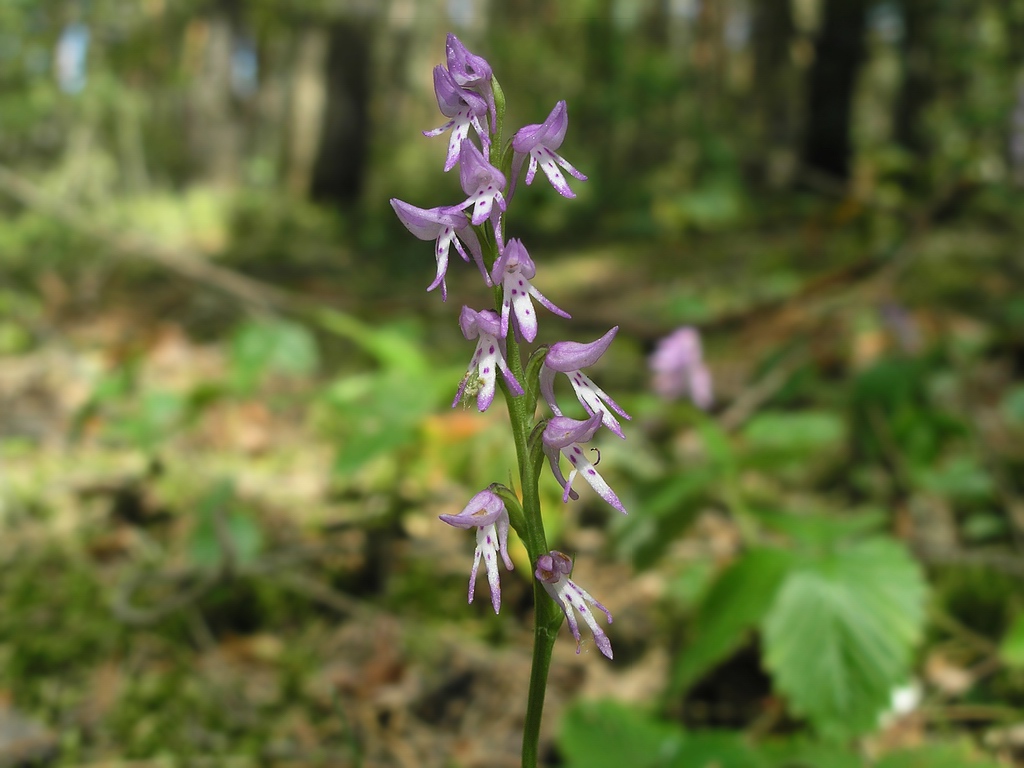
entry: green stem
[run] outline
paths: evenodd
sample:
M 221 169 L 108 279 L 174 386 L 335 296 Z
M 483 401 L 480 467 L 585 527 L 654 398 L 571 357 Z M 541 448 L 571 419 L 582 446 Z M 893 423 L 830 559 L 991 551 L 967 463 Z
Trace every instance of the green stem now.
M 523 737 L 522 768 L 537 767 L 541 723 L 549 669 L 555 639 L 563 618 L 561 611 L 534 577 L 535 627 L 532 664 Z M 533 428 L 535 406 L 531 407 L 526 396 L 516 397 L 499 377 L 508 409 L 516 451 L 522 497 L 522 525 L 516 528 L 528 552 L 531 570 L 538 557 L 549 552 L 542 520 L 537 476 L 531 458 L 529 438 Z M 490 161 L 494 166 L 500 166 L 502 154 L 502 131 L 505 108 L 504 95 L 497 80 L 492 79 L 497 113 L 497 125 L 492 126 Z M 506 359 L 512 374 L 521 385 L 529 389 L 518 343 L 510 323 L 506 339 Z M 487 267 L 492 268 L 498 256 L 495 238 L 487 238 L 489 257 Z M 496 285 L 494 289 L 495 304 L 500 316 L 502 301 L 501 287 Z
M 534 643 L 526 716 L 524 726 L 522 752 L 522 768 L 535 768 L 538 764 L 539 738 L 549 669 L 554 644 L 562 616 L 537 579 L 534 579 L 534 593 L 536 612 Z M 558 616 L 551 616 L 552 611 Z
M 533 656 L 523 737 L 522 768 L 533 768 L 537 766 L 540 731 L 549 668 L 554 642 L 563 617 L 560 611 L 544 590 L 539 581 L 534 578 L 535 624 Z M 513 432 L 519 469 L 524 517 L 524 529 L 519 532 L 530 557 L 531 567 L 540 556 L 548 552 L 542 517 L 536 476 L 533 470 L 528 442 L 533 425 L 533 413 L 528 412 L 527 397 L 514 397 L 507 388 L 503 387 Z M 516 379 L 528 387 L 518 344 L 510 328 L 506 342 L 509 367 Z

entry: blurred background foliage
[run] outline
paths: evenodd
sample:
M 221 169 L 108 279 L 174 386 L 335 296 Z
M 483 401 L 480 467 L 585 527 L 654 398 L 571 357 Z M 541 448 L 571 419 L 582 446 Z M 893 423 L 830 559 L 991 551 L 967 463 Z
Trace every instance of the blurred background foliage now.
M 613 665 L 561 643 L 552 669 L 548 765 L 809 768 L 1024 765 L 1024 592 L 1024 3 L 1020 0 L 379 0 L 4 0 L 0 23 L 0 765 L 515 766 L 529 667 L 530 564 L 517 544 L 500 617 L 464 600 L 472 542 L 435 521 L 492 481 L 507 481 L 515 459 L 501 413 L 448 408 L 470 351 L 457 329 L 458 308 L 484 298 L 476 271 L 453 262 L 448 303 L 423 290 L 435 273 L 430 250 L 394 220 L 391 196 L 426 208 L 461 200 L 457 177 L 440 173 L 446 142 L 419 134 L 440 124 L 430 78 L 449 30 L 490 61 L 508 99 L 508 129 L 541 121 L 560 98 L 570 106 L 564 154 L 590 178 L 567 203 L 542 183 L 519 188 L 507 224 L 538 262 L 538 286 L 575 319 L 544 318 L 541 340 L 591 340 L 616 324 L 622 331 L 594 376 L 632 415 L 626 442 L 604 441 L 601 466 L 633 514 L 619 519 L 588 494 L 566 507 L 553 480 L 542 484 L 551 543 L 575 555 L 579 579 L 615 613 Z M 657 340 L 684 323 L 700 328 L 716 392 L 710 412 L 655 396 L 646 361 Z

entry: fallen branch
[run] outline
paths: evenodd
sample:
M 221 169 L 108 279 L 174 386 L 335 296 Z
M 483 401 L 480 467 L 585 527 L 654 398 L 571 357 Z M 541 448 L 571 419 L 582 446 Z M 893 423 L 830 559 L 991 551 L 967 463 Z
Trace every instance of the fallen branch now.
M 259 309 L 286 309 L 294 311 L 309 308 L 311 300 L 211 263 L 202 254 L 178 248 L 170 248 L 136 233 L 116 234 L 98 223 L 86 212 L 64 201 L 51 197 L 29 180 L 0 165 L 0 190 L 26 207 L 44 213 L 80 234 L 102 243 L 118 255 L 147 260 L 191 281 L 215 288 Z

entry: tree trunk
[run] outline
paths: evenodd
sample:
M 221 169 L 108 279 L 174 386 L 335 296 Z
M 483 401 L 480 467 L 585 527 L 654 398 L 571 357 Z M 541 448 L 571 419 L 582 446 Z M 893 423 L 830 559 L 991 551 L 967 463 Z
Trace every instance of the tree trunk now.
M 217 185 L 230 186 L 237 184 L 243 140 L 241 126 L 235 111 L 231 88 L 232 53 L 237 22 L 237 13 L 233 0 L 222 0 L 214 5 L 209 16 L 198 23 L 192 32 L 204 40 L 201 64 L 192 89 L 187 133 L 194 164 L 198 167 L 197 176 Z
M 826 0 L 821 27 L 816 40 L 814 61 L 809 77 L 803 157 L 804 164 L 810 169 L 827 174 L 839 180 L 848 180 L 852 151 L 851 128 L 853 100 L 857 76 L 865 55 L 866 0 Z
M 317 155 L 321 141 L 326 98 L 325 67 L 329 44 L 327 32 L 318 27 L 309 27 L 299 34 L 297 44 L 289 105 L 288 134 L 286 147 L 285 184 L 288 192 L 297 197 L 306 197 L 311 189 Z
M 755 70 L 754 97 L 756 101 L 759 123 L 757 131 L 761 146 L 758 156 L 758 174 L 770 187 L 780 187 L 788 183 L 795 163 L 796 147 L 796 107 L 793 96 L 796 89 L 797 72 L 791 61 L 790 50 L 795 30 L 790 0 L 761 0 L 754 5 L 754 46 Z
M 369 118 L 372 26 L 361 20 L 346 20 L 333 23 L 328 32 L 328 50 L 326 60 L 326 98 L 319 146 L 312 182 L 311 192 L 314 199 L 349 204 L 357 202 L 361 192 L 368 160 Z
M 935 92 L 934 81 L 935 52 L 930 21 L 936 13 L 935 3 L 928 0 L 903 0 L 904 37 L 901 51 L 904 74 L 896 106 L 894 125 L 894 137 L 898 143 L 918 157 L 924 156 L 929 148 L 922 117 Z

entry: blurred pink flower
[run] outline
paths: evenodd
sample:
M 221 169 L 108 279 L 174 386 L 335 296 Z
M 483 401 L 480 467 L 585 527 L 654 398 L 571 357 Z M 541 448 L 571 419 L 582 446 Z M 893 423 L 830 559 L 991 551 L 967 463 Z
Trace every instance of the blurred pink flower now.
M 687 395 L 699 408 L 708 409 L 713 401 L 711 372 L 703 362 L 702 347 L 699 331 L 692 327 L 685 325 L 659 341 L 648 362 L 653 373 L 653 390 L 662 397 L 669 400 L 675 400 Z

